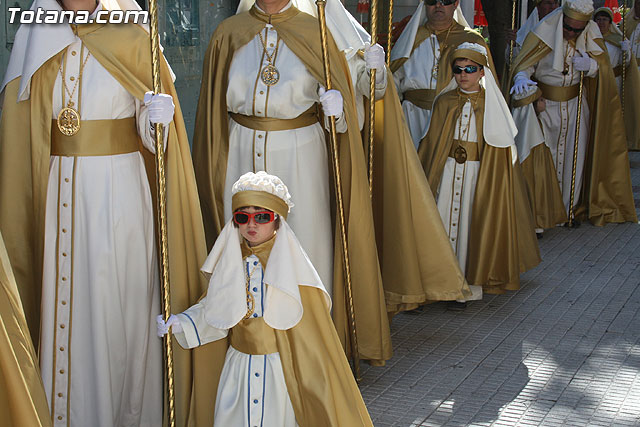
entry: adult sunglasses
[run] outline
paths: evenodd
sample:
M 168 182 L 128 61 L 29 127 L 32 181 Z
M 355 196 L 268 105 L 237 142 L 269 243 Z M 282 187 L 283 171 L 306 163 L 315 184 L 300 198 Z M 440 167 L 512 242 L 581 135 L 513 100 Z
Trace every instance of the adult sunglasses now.
M 467 74 L 472 74 L 477 72 L 479 68 L 479 66 L 473 65 L 468 65 L 464 67 L 459 66 L 455 64 L 452 68 L 453 73 L 456 74 L 460 74 L 464 71 Z
M 575 28 L 570 26 L 563 21 L 563 28 L 568 31 L 571 32 L 578 34 L 580 34 L 586 27 L 586 26 L 582 28 Z
M 446 6 L 454 4 L 456 0 L 424 0 L 425 4 L 431 6 L 433 6 L 437 4 L 437 3 L 441 3 L 442 5 Z
M 252 219 L 258 224 L 267 224 L 273 222 L 276 218 L 276 214 L 271 211 L 260 211 L 252 213 L 245 212 L 241 211 L 236 211 L 233 215 L 234 222 L 239 225 L 246 224 Z

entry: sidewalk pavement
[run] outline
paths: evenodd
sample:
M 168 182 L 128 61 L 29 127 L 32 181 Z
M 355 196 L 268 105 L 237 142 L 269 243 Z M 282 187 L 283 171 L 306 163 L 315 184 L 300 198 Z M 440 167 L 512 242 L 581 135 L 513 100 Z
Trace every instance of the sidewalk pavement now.
M 473 302 L 462 312 L 447 311 L 444 302 L 428 305 L 418 312 L 403 313 L 395 317 L 392 324 L 394 356 L 385 367 L 363 366 L 362 393 L 376 427 L 397 426 L 640 426 L 640 225 L 629 223 L 596 227 L 584 222 L 579 229 L 557 228 L 547 231 L 539 242 L 543 261 L 539 266 L 521 276 L 521 290 L 503 295 L 486 295 L 482 301 Z M 640 152 L 630 154 L 633 186 L 636 209 L 640 211 Z

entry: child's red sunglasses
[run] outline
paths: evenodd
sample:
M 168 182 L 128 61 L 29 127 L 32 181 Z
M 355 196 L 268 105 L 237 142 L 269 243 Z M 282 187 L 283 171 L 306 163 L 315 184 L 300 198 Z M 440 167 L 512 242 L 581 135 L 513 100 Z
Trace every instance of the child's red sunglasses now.
M 274 221 L 276 217 L 275 213 L 271 211 L 260 211 L 252 213 L 245 212 L 241 211 L 236 211 L 233 215 L 234 222 L 239 225 L 246 224 L 252 219 L 258 224 L 266 224 L 270 223 Z

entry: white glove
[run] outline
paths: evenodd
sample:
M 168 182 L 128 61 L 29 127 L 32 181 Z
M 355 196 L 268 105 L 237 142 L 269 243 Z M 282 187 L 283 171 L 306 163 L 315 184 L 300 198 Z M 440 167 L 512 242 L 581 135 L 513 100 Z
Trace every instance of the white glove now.
M 513 86 L 510 91 L 510 94 L 515 94 L 520 95 L 526 93 L 532 86 L 537 86 L 537 82 L 533 81 L 526 77 L 519 76 L 516 79 Z
M 573 59 L 573 65 L 575 70 L 581 72 L 586 72 L 590 70 L 591 64 L 591 58 L 584 52 L 578 51 L 580 56 L 574 54 Z
M 621 50 L 627 53 L 627 54 L 629 53 L 631 49 L 631 45 L 630 41 L 625 39 L 621 41 Z
M 368 42 L 365 47 L 364 56 L 365 61 L 367 70 L 376 69 L 377 72 L 380 73 L 384 71 L 385 61 L 385 54 L 383 48 L 378 44 L 371 46 Z
M 160 123 L 167 127 L 172 120 L 175 110 L 175 106 L 171 95 L 163 94 L 154 94 L 150 91 L 144 94 L 144 104 L 148 107 L 149 115 L 149 121 L 153 124 Z
M 157 335 L 161 338 L 168 333 L 171 327 L 173 333 L 181 333 L 183 330 L 179 320 L 176 315 L 171 314 L 168 319 L 166 323 L 165 323 L 162 315 L 158 315 L 156 318 L 157 326 Z
M 326 91 L 325 87 L 320 87 L 318 91 L 319 101 L 321 102 L 325 117 L 326 116 L 331 116 L 340 117 L 343 112 L 343 99 L 341 93 L 337 90 L 331 89 L 333 90 Z

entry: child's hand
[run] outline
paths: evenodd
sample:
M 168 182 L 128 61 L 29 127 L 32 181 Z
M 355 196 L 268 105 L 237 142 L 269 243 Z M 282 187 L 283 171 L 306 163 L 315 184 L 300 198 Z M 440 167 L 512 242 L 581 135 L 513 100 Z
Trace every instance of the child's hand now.
M 171 314 L 169 318 L 165 324 L 165 322 L 162 315 L 158 315 L 156 318 L 157 326 L 157 335 L 161 338 L 168 333 L 171 327 L 173 333 L 181 333 L 183 330 L 179 320 L 176 315 Z
M 542 112 L 546 110 L 546 101 L 544 98 L 540 98 L 534 102 L 534 109 L 536 113 L 536 114 L 540 114 Z

